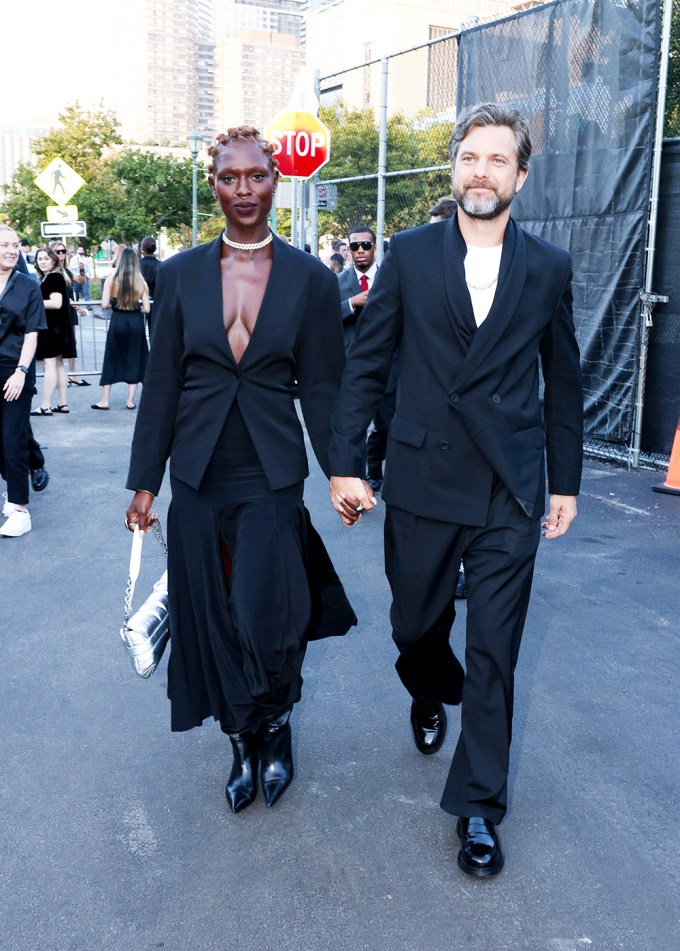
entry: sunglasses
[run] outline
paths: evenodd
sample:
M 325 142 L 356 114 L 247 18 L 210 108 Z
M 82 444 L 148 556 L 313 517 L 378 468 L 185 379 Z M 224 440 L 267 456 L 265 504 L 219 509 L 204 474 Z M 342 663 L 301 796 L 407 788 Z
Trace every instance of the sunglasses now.
M 357 252 L 360 248 L 366 251 L 370 250 L 374 245 L 374 243 L 370 241 L 361 241 L 359 242 L 349 242 L 349 248 L 351 252 Z
M 67 254 L 66 249 L 55 249 L 55 253 L 58 254 Z

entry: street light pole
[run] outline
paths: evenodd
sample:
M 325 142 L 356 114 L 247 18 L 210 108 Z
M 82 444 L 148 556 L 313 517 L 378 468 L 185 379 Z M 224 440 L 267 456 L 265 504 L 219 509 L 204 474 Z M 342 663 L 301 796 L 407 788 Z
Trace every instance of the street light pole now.
M 196 247 L 198 243 L 198 210 L 197 187 L 197 179 L 198 167 L 197 160 L 203 139 L 201 133 L 197 131 L 192 131 L 187 137 L 187 143 L 192 159 L 192 246 Z

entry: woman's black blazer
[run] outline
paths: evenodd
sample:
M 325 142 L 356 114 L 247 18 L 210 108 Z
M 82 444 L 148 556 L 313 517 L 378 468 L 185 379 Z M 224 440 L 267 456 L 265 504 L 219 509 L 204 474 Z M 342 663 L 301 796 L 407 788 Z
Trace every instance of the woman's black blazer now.
M 301 482 L 309 474 L 304 438 L 294 401 L 296 380 L 303 416 L 316 457 L 327 475 L 331 415 L 344 367 L 344 349 L 337 277 L 314 257 L 274 239 L 272 268 L 253 335 L 239 363 L 234 359 L 224 327 L 221 276 L 221 238 L 179 254 L 163 263 L 158 275 L 150 353 L 133 441 L 127 487 L 158 493 L 168 457 L 172 475 L 198 490 L 231 406 L 236 399 L 272 490 Z

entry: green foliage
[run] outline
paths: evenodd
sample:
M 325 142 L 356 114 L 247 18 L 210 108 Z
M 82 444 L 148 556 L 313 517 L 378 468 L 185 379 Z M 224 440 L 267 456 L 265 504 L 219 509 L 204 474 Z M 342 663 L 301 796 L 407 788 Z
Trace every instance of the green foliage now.
M 133 244 L 139 242 L 146 234 L 157 235 L 162 228 L 167 232 L 170 242 L 179 248 L 191 246 L 192 202 L 192 171 L 190 158 L 182 159 L 139 150 L 133 147 L 121 149 L 117 122 L 113 114 L 105 111 L 86 112 L 77 103 L 63 110 L 59 124 L 36 143 L 37 165 L 24 164 L 17 169 L 2 206 L 3 220 L 9 218 L 20 234 L 37 244 L 41 243 L 40 224 L 45 218 L 49 199 L 34 183 L 34 177 L 56 157 L 61 158 L 84 178 L 86 183 L 71 200 L 77 206 L 80 219 L 87 223 L 88 237 L 84 244 L 89 250 L 106 239 Z M 210 234 L 221 226 L 221 214 L 214 218 L 215 205 L 203 171 L 198 169 L 198 207 L 201 236 L 205 229 Z
M 368 173 L 378 168 L 379 135 L 372 110 L 352 111 L 342 105 L 321 110 L 321 118 L 331 131 L 331 159 L 322 171 L 321 180 L 349 177 Z M 386 167 L 387 172 L 447 165 L 450 124 L 435 121 L 432 115 L 424 113 L 412 122 L 397 114 L 388 119 Z M 388 176 L 386 184 L 385 217 L 385 236 L 427 221 L 429 208 L 441 197 L 451 192 L 449 171 Z M 334 211 L 319 211 L 319 232 L 346 236 L 354 223 L 364 221 L 375 228 L 377 208 L 377 176 L 362 181 L 342 182 L 338 184 L 338 206 Z
M 113 112 L 104 110 L 93 111 L 85 110 L 77 103 L 67 107 L 59 116 L 59 125 L 37 140 L 34 147 L 37 158 L 38 170 L 42 170 L 55 158 L 60 158 L 87 180 L 106 149 L 122 142 L 117 118 Z

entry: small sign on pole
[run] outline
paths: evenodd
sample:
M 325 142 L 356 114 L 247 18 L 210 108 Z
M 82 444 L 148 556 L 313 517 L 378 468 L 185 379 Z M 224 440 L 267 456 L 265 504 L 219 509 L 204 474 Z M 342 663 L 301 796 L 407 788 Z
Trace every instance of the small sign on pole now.
M 63 222 L 41 222 L 41 236 L 48 238 L 87 237 L 87 232 L 86 223 L 83 221 L 67 221 Z

